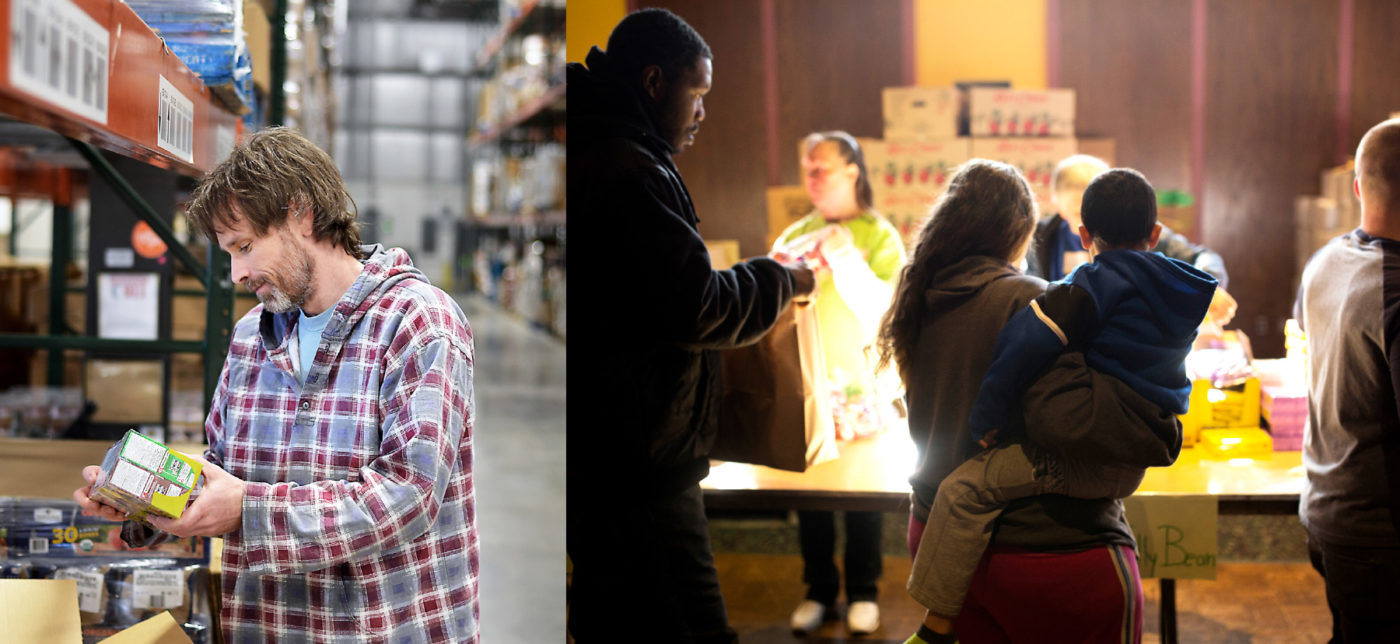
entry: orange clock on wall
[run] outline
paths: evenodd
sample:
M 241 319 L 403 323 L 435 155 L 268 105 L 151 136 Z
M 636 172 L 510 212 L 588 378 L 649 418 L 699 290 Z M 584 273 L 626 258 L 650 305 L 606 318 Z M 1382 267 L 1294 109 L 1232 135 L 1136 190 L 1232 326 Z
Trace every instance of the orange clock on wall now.
M 167 245 L 147 223 L 139 220 L 133 227 L 131 237 L 131 244 L 136 253 L 143 257 L 150 259 L 159 259 L 167 252 Z

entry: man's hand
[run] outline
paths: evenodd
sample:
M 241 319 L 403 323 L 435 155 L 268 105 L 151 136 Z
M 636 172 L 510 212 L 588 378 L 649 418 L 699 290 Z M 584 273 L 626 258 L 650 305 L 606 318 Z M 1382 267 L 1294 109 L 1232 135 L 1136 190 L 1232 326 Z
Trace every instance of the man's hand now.
M 992 429 L 986 433 L 986 435 L 979 442 L 980 446 L 985 449 L 993 447 L 998 443 L 997 439 L 998 431 L 997 429 Z
M 814 272 L 804 264 L 800 262 L 796 262 L 784 265 L 792 276 L 794 287 L 794 299 L 800 301 L 804 301 L 814 294 L 816 284 Z
M 90 494 L 100 472 L 100 467 L 95 465 L 89 465 L 82 470 L 82 475 L 89 485 L 74 491 L 73 497 L 82 509 L 82 514 L 86 516 L 98 516 L 109 521 L 120 522 L 127 520 L 126 513 L 99 502 L 90 498 Z
M 216 465 L 206 461 L 198 456 L 189 456 L 203 464 L 204 488 L 199 496 L 185 509 L 180 518 L 174 520 L 161 517 L 149 517 L 148 522 L 158 529 L 181 537 L 198 536 L 219 537 L 241 528 L 242 505 L 245 483 Z

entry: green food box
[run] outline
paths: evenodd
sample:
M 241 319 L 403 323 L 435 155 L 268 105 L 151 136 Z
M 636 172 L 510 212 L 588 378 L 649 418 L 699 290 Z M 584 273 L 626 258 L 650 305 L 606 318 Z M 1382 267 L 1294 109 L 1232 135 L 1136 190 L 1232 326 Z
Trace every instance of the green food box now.
M 169 448 L 159 442 L 133 430 L 128 430 L 124 436 L 110 448 L 103 461 L 100 472 L 90 494 L 91 498 L 126 512 L 132 520 L 152 515 L 176 519 L 180 517 L 198 480 L 202 470 L 202 463 Z

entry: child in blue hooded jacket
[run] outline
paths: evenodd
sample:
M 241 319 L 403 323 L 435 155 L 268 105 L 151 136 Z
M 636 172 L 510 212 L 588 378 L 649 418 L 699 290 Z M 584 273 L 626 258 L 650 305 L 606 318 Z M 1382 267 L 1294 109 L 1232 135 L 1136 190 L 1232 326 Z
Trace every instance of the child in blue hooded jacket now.
M 1182 445 L 1178 422 L 1155 425 L 1172 429 L 1145 436 L 1114 435 L 1115 427 L 1080 426 L 1069 429 L 1106 445 L 1106 449 L 1067 448 L 1063 443 L 1039 438 L 1056 436 L 1055 427 L 1027 426 L 1021 415 L 1021 397 L 1043 376 L 1064 355 L 1079 353 L 1090 370 L 1116 379 L 1165 417 L 1186 413 L 1191 385 L 1183 365 L 1218 284 L 1213 277 L 1186 263 L 1150 251 L 1161 232 L 1154 189 L 1138 171 L 1120 168 L 1099 175 L 1085 189 L 1079 235 L 1091 258 L 1010 319 L 998 337 L 992 363 L 985 374 L 969 420 L 971 434 L 985 449 L 952 472 L 940 486 L 914 562 L 908 587 L 911 595 L 930 611 L 924 627 L 909 643 L 949 641 L 952 620 L 958 615 L 977 566 L 990 541 L 993 523 L 1010 501 L 1039 494 L 1060 494 L 1081 498 L 1121 498 L 1131 495 L 1143 479 L 1146 467 L 1173 463 Z M 1083 425 L 1094 417 L 1086 411 L 1036 421 L 1036 425 Z M 1122 396 L 1106 386 L 1096 397 Z

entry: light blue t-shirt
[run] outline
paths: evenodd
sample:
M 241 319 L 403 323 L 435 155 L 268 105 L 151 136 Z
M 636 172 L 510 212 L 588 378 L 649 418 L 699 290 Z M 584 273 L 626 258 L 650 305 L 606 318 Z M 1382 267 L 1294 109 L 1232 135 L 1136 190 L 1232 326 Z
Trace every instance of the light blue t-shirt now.
M 299 382 L 304 385 L 308 373 L 319 345 L 322 333 L 330 318 L 334 308 L 332 307 L 313 317 L 307 316 L 304 310 L 299 310 L 299 320 L 297 324 L 300 360 L 295 374 Z

